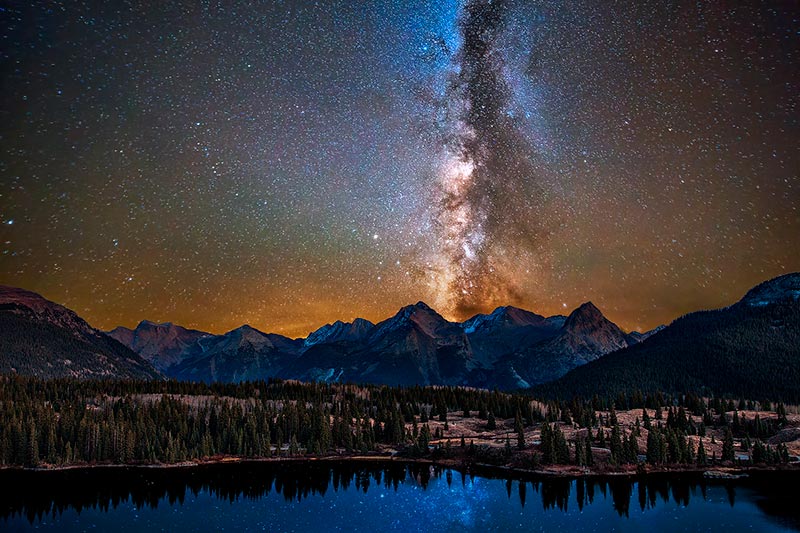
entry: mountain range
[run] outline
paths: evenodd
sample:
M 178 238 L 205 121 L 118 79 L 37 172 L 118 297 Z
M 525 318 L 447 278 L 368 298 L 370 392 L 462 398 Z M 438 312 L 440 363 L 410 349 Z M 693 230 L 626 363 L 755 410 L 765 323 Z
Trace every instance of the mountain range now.
M 500 307 L 490 314 L 476 316 L 462 323 L 450 322 L 422 301 L 402 308 L 393 316 L 376 324 L 360 318 L 348 323 L 339 321 L 323 326 L 303 339 L 290 339 L 280 335 L 263 333 L 249 326 L 243 326 L 222 335 L 214 336 L 167 323 L 157 324 L 144 320 L 134 330 L 118 327 L 108 334 L 140 354 L 168 377 L 185 380 L 234 382 L 272 377 L 320 381 L 370 382 L 394 385 L 464 385 L 490 388 L 513 389 L 525 388 L 557 378 L 573 368 L 616 350 L 638 343 L 647 334 L 629 335 L 611 322 L 591 303 L 583 304 L 569 316 L 544 317 L 515 307 Z
M 0 286 L 0 372 L 44 376 L 171 378 L 182 380 L 236 382 L 274 377 L 301 380 L 380 383 L 391 385 L 460 385 L 508 390 L 530 389 L 544 396 L 612 394 L 633 389 L 671 391 L 700 390 L 755 393 L 768 389 L 800 397 L 800 300 L 800 274 L 794 273 L 770 280 L 750 290 L 740 302 L 723 309 L 692 313 L 647 333 L 624 332 L 589 301 L 567 315 L 545 316 L 511 306 L 500 307 L 488 314 L 479 314 L 461 323 L 448 321 L 422 301 L 402 308 L 393 316 L 375 324 L 365 319 L 327 324 L 299 340 L 260 331 L 246 325 L 220 335 L 185 328 L 174 324 L 143 321 L 134 329 L 119 327 L 105 334 L 93 328 L 73 312 L 26 290 Z

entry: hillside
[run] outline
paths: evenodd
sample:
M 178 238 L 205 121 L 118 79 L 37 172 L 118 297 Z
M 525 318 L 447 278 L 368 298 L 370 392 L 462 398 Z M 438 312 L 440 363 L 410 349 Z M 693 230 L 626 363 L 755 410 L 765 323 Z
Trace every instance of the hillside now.
M 90 326 L 74 312 L 35 293 L 11 287 L 0 286 L 0 373 L 12 373 L 46 378 L 61 377 L 96 378 L 131 378 L 146 379 L 161 378 L 159 372 L 139 355 L 115 340 Z
M 693 391 L 796 402 L 800 400 L 800 274 L 789 274 L 764 283 L 754 288 L 737 304 L 723 309 L 692 313 L 681 318 L 641 343 L 613 353 L 570 372 L 560 379 L 534 389 L 534 394 L 562 397 L 600 395 L 615 395 L 620 392 L 634 390 L 672 392 Z

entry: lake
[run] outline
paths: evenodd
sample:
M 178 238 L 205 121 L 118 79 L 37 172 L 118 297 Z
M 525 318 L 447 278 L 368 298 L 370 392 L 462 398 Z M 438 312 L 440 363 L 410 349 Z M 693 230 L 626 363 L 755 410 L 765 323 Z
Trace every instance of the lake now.
M 101 468 L 55 472 L 0 472 L 0 530 L 109 531 L 180 531 L 245 530 L 297 532 L 308 531 L 533 531 L 721 531 L 800 531 L 800 513 L 796 499 L 799 473 L 755 473 L 746 479 L 733 481 L 706 480 L 696 474 L 661 474 L 638 478 L 555 479 L 551 478 L 505 479 L 466 474 L 451 469 L 400 463 L 335 463 L 327 462 L 247 463 L 168 469 Z

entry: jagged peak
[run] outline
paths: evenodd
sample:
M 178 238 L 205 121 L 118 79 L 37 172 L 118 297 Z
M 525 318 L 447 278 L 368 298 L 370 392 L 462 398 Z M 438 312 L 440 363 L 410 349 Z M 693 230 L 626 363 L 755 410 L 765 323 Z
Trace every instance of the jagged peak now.
M 267 335 L 265 333 L 255 328 L 248 324 L 244 324 L 234 329 L 227 333 L 242 332 L 255 332 L 263 335 Z
M 137 326 L 137 329 L 146 327 L 165 328 L 170 328 L 175 325 L 171 322 L 163 322 L 161 323 L 153 321 L 147 320 L 146 319 L 141 321 Z
M 580 305 L 577 309 L 573 311 L 573 314 L 577 312 L 584 313 L 602 314 L 598 307 L 591 301 L 586 301 Z
M 338 320 L 333 323 L 326 324 L 308 334 L 304 341 L 304 345 L 307 347 L 317 344 L 338 340 L 355 338 L 368 332 L 374 327 L 374 324 L 368 320 L 361 318 L 356 318 L 351 322 L 345 322 Z
M 387 320 L 402 320 L 409 319 L 416 316 L 423 315 L 431 316 L 442 320 L 443 321 L 447 321 L 438 312 L 420 300 L 417 304 L 403 306 L 395 315 Z
M 419 301 L 415 304 L 410 304 L 405 306 L 400 309 L 398 314 L 401 314 L 405 312 L 412 312 L 418 310 L 427 311 L 431 311 L 436 312 L 423 301 Z
M 187 328 L 169 321 L 160 323 L 148 320 L 142 320 L 133 330 L 127 329 L 141 335 L 149 335 L 151 331 L 158 335 L 186 335 L 207 336 L 212 334 L 199 330 Z M 121 331 L 119 326 L 110 332 Z
M 530 311 L 509 305 L 497 307 L 489 314 L 478 314 L 463 322 L 462 326 L 467 333 L 473 333 L 479 330 L 490 329 L 490 330 L 505 326 L 513 327 L 540 324 L 546 320 L 545 317 Z
M 20 288 L 10 286 L 0 285 L 0 303 L 7 303 L 14 304 L 26 307 L 35 312 L 41 312 L 47 310 L 60 313 L 76 314 L 72 310 L 50 300 L 35 292 Z
M 569 330 L 579 329 L 593 326 L 597 326 L 610 321 L 602 313 L 591 301 L 587 301 L 574 310 L 570 314 L 567 318 L 563 327 Z
M 422 301 L 415 304 L 402 307 L 395 315 L 375 325 L 370 335 L 374 338 L 379 338 L 388 333 L 407 324 L 412 323 L 423 330 L 427 334 L 431 335 L 440 325 L 450 325 L 451 323 Z
M 10 304 L 26 309 L 38 318 L 84 334 L 94 334 L 99 333 L 74 311 L 62 305 L 52 301 L 35 292 L 20 288 L 10 286 L 0 285 L 0 304 Z

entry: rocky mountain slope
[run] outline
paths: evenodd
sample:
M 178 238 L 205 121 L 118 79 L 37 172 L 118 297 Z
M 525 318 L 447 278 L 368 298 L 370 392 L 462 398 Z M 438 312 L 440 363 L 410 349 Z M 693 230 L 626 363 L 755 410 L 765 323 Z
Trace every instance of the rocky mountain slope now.
M 302 340 L 295 340 L 276 334 L 266 334 L 246 325 L 219 336 L 204 337 L 199 339 L 184 352 L 181 362 L 167 369 L 167 375 L 181 380 L 237 382 L 264 379 L 275 376 L 298 356 L 302 347 Z
M 200 339 L 211 336 L 209 333 L 188 329 L 169 323 L 156 323 L 144 320 L 133 330 L 120 326 L 109 332 L 108 335 L 136 352 L 160 370 L 164 370 L 181 362 L 186 356 L 189 347 Z
M 304 341 L 304 347 L 308 348 L 313 345 L 340 341 L 344 340 L 349 341 L 357 341 L 365 339 L 371 332 L 375 325 L 367 319 L 357 318 L 351 323 L 337 321 L 332 324 L 327 324 L 309 334 Z
M 511 356 L 507 358 L 502 367 L 506 374 L 506 379 L 514 379 L 519 376 L 516 383 L 508 381 L 504 383 L 507 388 L 524 388 L 556 379 L 572 369 L 585 364 L 617 350 L 636 344 L 638 340 L 624 332 L 615 324 L 607 319 L 590 301 L 582 305 L 571 313 L 552 337 L 518 347 Z
M 288 378 L 367 382 L 395 385 L 428 384 L 464 384 L 473 365 L 469 341 L 460 324 L 449 322 L 424 303 L 420 302 L 403 308 L 394 316 L 375 325 L 367 335 L 353 340 L 341 340 L 330 343 L 315 344 L 309 348 L 289 366 L 279 374 Z

